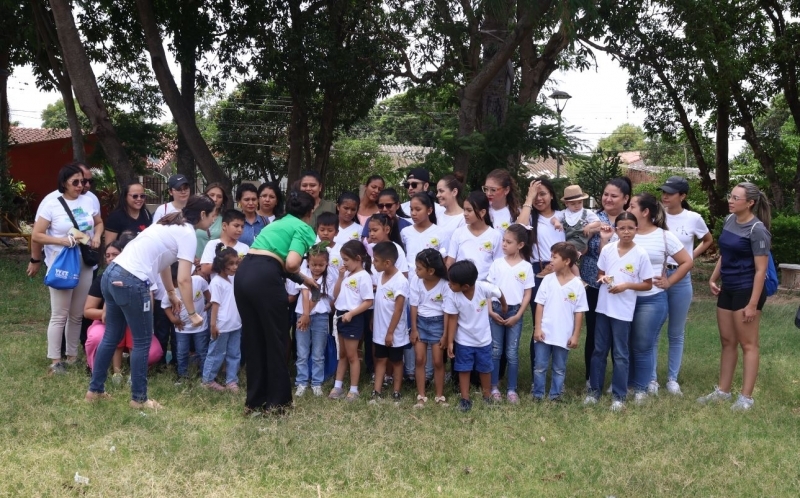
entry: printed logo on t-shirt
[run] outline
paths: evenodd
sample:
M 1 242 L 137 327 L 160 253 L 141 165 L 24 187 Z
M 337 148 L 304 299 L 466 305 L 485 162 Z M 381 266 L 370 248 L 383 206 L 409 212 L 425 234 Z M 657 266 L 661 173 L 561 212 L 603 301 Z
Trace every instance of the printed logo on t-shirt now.
M 355 278 L 350 278 L 352 279 L 349 279 L 346 285 L 352 290 L 358 293 L 358 289 L 357 282 Z
M 432 297 L 431 296 L 431 301 L 434 302 L 440 303 L 443 302 L 443 297 L 441 293 L 438 293 L 438 294 Z
M 335 257 L 333 258 L 332 258 L 330 262 L 332 266 L 333 266 L 338 269 L 339 269 L 340 265 L 340 261 L 339 258 Z
M 478 307 L 476 308 L 476 312 L 481 312 L 486 306 L 487 301 L 486 299 L 482 299 L 478 304 Z
M 509 222 L 505 221 L 500 224 L 500 228 L 503 230 L 507 230 L 509 228 L 510 224 Z
M 624 273 L 630 276 L 634 276 L 635 274 L 635 268 L 633 264 L 629 263 L 628 263 L 620 270 Z
M 350 239 L 351 240 L 358 240 L 359 238 L 359 233 L 356 231 L 355 231 L 351 234 Z
M 515 277 L 516 280 L 521 283 L 524 283 L 527 277 L 527 273 L 524 271 L 520 271 Z
M 491 241 L 486 241 L 480 249 L 483 252 L 493 252 L 493 245 Z
M 195 299 L 199 299 L 202 293 L 199 290 L 195 293 L 194 298 Z
M 439 242 L 438 238 L 434 237 L 432 237 L 428 245 L 428 248 L 435 248 L 439 246 Z
M 569 291 L 566 296 L 565 301 L 567 301 L 571 303 L 572 304 L 576 304 L 577 302 L 577 296 L 574 291 Z
M 395 296 L 394 292 L 390 289 L 387 289 L 384 295 L 385 295 L 386 299 L 390 301 L 394 301 L 396 296 Z
M 79 229 L 82 233 L 91 229 L 91 216 L 87 213 L 86 213 L 82 207 L 79 207 L 71 210 L 78 226 L 78 231 Z

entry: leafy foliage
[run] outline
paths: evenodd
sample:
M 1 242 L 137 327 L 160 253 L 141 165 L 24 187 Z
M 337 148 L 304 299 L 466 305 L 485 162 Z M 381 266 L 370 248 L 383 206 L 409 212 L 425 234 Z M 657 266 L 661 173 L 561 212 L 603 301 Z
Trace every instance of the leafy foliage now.
M 389 155 L 380 153 L 379 142 L 368 139 L 356 139 L 342 138 L 335 143 L 330 161 L 330 166 L 324 179 L 325 198 L 335 200 L 343 191 L 355 191 L 358 195 L 358 188 L 365 183 L 366 179 L 372 175 L 381 175 L 384 179 L 387 186 L 398 186 L 403 180 L 406 174 L 394 167 L 394 162 Z
M 595 154 L 582 158 L 578 157 L 571 161 L 577 165 L 577 170 L 574 176 L 574 183 L 580 185 L 583 192 L 587 194 L 595 201 L 595 205 L 601 206 L 602 193 L 609 180 L 623 175 L 619 165 L 620 159 L 616 153 L 612 152 L 606 152 L 598 148 Z

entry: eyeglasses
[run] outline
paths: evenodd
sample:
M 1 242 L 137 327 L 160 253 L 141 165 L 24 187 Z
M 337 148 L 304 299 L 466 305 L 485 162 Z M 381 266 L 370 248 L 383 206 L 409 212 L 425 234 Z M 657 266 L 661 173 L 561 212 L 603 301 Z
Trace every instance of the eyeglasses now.
M 146 199 L 146 194 L 129 194 L 130 196 L 133 200 Z
M 420 182 L 415 182 L 407 181 L 402 184 L 404 188 L 409 189 L 409 188 L 413 188 L 415 189 L 419 187 L 424 183 Z
M 376 204 L 379 209 L 389 209 L 393 207 L 396 203 L 388 203 L 384 204 L 378 203 Z
M 74 187 L 80 186 L 83 180 L 77 179 L 70 181 L 70 185 Z
M 82 184 L 84 185 L 93 184 L 93 179 L 91 178 L 85 178 L 82 180 Z
M 499 188 L 486 186 L 482 186 L 481 188 L 484 193 L 489 194 L 493 194 L 500 190 Z
M 741 197 L 728 193 L 727 196 L 727 200 L 732 200 L 736 202 L 741 201 L 739 200 L 744 200 L 747 198 L 745 197 Z

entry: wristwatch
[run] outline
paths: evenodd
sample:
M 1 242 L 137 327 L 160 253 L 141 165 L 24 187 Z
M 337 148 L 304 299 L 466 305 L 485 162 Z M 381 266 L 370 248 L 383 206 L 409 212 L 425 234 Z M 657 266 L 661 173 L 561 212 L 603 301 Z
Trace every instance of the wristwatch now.
M 30 259 L 30 263 L 35 264 L 40 263 L 43 261 L 40 259 L 36 259 L 32 257 Z

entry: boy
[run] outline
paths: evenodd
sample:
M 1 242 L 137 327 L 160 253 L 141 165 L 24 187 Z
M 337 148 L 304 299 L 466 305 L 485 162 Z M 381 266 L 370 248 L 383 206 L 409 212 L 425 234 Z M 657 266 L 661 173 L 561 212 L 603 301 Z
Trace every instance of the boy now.
M 317 242 L 328 242 L 326 248 L 329 255 L 329 265 L 336 268 L 337 272 L 343 269 L 340 252 L 340 246 L 336 245 L 335 238 L 338 233 L 339 224 L 337 214 L 326 212 L 321 214 L 317 217 L 316 226 Z
M 189 355 L 192 342 L 196 353 L 195 360 L 199 360 L 199 371 L 202 373 L 208 348 L 210 337 L 206 321 L 198 327 L 193 327 L 185 306 L 182 306 L 180 311 L 177 315 L 173 313 L 169 300 L 162 300 L 162 307 L 167 317 L 174 326 L 176 331 L 177 357 L 177 385 L 188 379 Z M 192 275 L 192 291 L 195 310 L 205 318 L 206 312 L 211 305 L 211 297 L 208 283 L 202 276 Z M 173 284 L 177 287 L 178 262 L 171 265 Z
M 469 398 L 470 374 L 473 369 L 479 372 L 483 399 L 489 405 L 492 401 L 490 394 L 491 373 L 493 369 L 492 354 L 492 339 L 488 311 L 493 298 L 499 299 L 503 314 L 507 313 L 507 304 L 504 296 L 500 289 L 494 285 L 483 281 L 477 283 L 478 271 L 473 261 L 464 260 L 453 263 L 449 270 L 449 286 L 453 293 L 447 296 L 444 304 L 445 320 L 447 331 L 448 357 L 454 359 L 454 370 L 459 372 L 459 382 L 461 397 L 458 408 L 463 412 L 469 411 L 473 405 Z
M 233 209 L 228 209 L 223 213 L 221 234 L 219 239 L 214 239 L 209 241 L 204 248 L 200 262 L 200 269 L 199 274 L 208 280 L 212 275 L 211 267 L 216 253 L 216 247 L 221 241 L 226 247 L 233 248 L 239 255 L 240 259 L 244 257 L 249 251 L 249 246 L 238 241 L 243 232 L 245 221 L 245 215 L 240 211 Z
M 406 300 L 409 293 L 409 284 L 407 278 L 394 266 L 400 254 L 393 242 L 380 242 L 373 249 L 373 265 L 377 273 L 377 286 L 374 302 L 373 334 L 375 371 L 375 378 L 371 402 L 377 402 L 382 396 L 383 379 L 387 369 L 387 363 L 391 364 L 393 384 L 393 400 L 397 402 L 401 399 L 400 391 L 402 383 L 403 357 L 404 351 L 410 344 L 406 307 Z
M 560 242 L 553 245 L 551 249 L 551 264 L 555 272 L 544 277 L 534 301 L 536 305 L 534 335 L 534 345 L 535 357 L 532 395 L 535 401 L 541 401 L 544 395 L 547 370 L 552 356 L 552 369 L 549 399 L 557 402 L 562 394 L 566 368 L 568 350 L 577 348 L 584 314 L 588 309 L 585 289 L 580 278 L 573 275 L 571 270 L 578 258 L 578 252 L 572 243 Z

